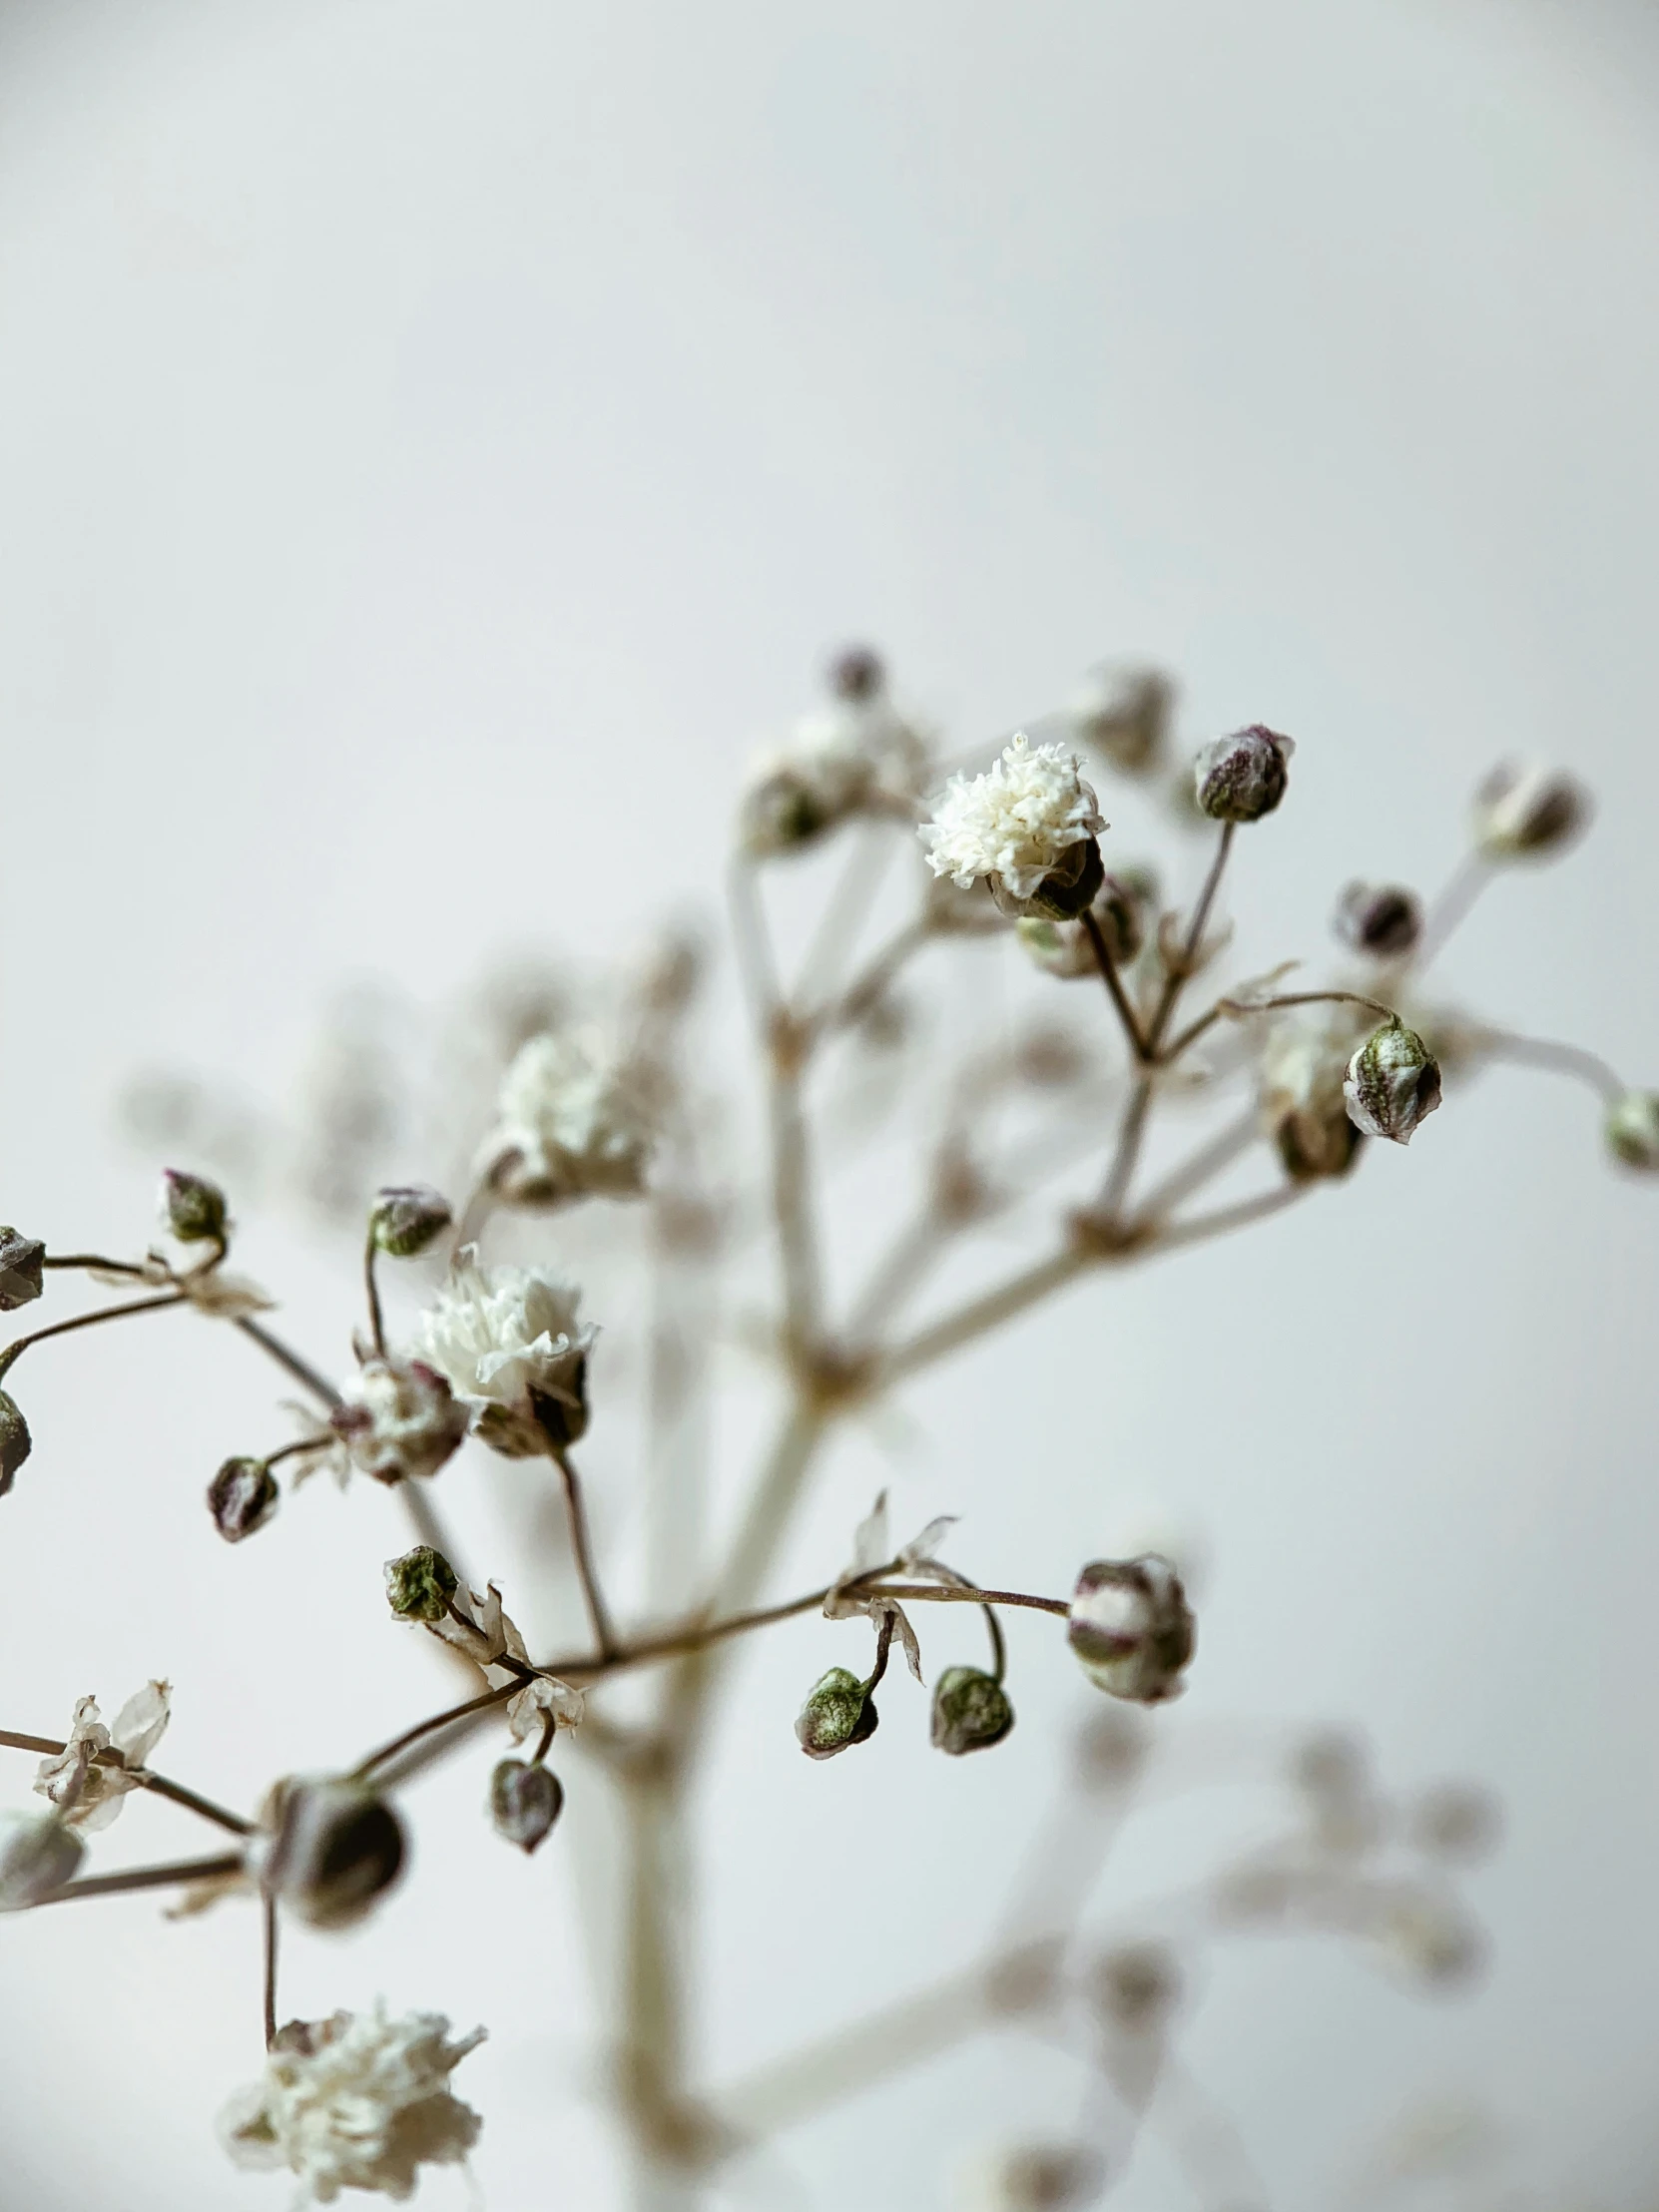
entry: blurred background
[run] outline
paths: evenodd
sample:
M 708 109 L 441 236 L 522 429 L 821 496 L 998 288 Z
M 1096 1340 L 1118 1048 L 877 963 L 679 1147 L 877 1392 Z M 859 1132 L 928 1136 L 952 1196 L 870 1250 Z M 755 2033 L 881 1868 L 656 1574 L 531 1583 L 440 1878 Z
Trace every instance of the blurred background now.
M 1659 1081 L 1650 613 L 1659 438 L 1659 24 L 1646 6 L 1305 0 L 801 6 L 263 0 L 240 6 L 0 0 L 0 706 L 5 736 L 4 1216 L 58 1246 L 132 1250 L 151 1234 L 155 1159 L 120 1133 L 120 1095 L 155 1070 L 213 1083 L 274 1120 L 299 1112 L 319 1034 L 396 1015 L 432 1035 L 487 964 L 542 945 L 609 961 L 687 905 L 715 920 L 734 795 L 751 755 L 810 701 L 827 651 L 868 637 L 951 747 L 984 747 L 1114 653 L 1174 670 L 1191 741 L 1261 718 L 1299 739 L 1293 795 L 1232 887 L 1259 962 L 1322 949 L 1333 889 L 1354 872 L 1434 885 L 1456 861 L 1468 789 L 1507 751 L 1569 763 L 1600 795 L 1592 841 L 1553 870 L 1499 883 L 1450 950 L 1443 979 L 1492 1018 L 1595 1045 L 1637 1082 Z M 1643 2207 L 1659 2188 L 1653 1422 L 1654 1194 L 1608 1169 L 1587 1095 L 1522 1074 L 1482 1079 L 1403 1152 L 1249 1238 L 1081 1292 L 903 1394 L 904 1443 L 858 1433 L 833 1460 L 779 1588 L 833 1572 L 877 1481 L 891 1480 L 900 1528 L 959 1511 L 962 1563 L 1019 1588 L 1065 1588 L 1079 1559 L 1167 1525 L 1205 1558 L 1201 1663 L 1168 1732 L 1173 1778 L 1106 1878 L 1108 1915 L 1270 1832 L 1288 1747 L 1329 1722 L 1362 1727 L 1391 1784 L 1478 1777 L 1505 1806 L 1503 1848 L 1467 1887 L 1491 1944 L 1479 1985 L 1425 2003 L 1331 1941 L 1234 1942 L 1193 1992 L 1182 2051 L 1286 2212 L 1358 2203 L 1406 2140 L 1468 2155 L 1422 2204 Z M 151 1673 L 177 1685 L 166 1768 L 240 1804 L 285 1768 L 344 1758 L 442 1698 L 447 1678 L 383 1625 L 377 1563 L 406 1539 L 393 1499 L 316 1484 L 258 1544 L 227 1554 L 199 1503 L 219 1458 L 274 1442 L 280 1382 L 240 1342 L 192 1320 L 42 1350 L 24 1371 L 36 1454 L 6 1504 L 0 1722 L 48 1733 L 94 1688 L 110 1710 Z M 1013 1627 L 1021 1729 L 992 1761 L 927 1761 L 898 1727 L 831 1769 L 800 1760 L 789 1727 L 830 1632 L 809 1621 L 749 1658 L 709 1794 L 707 2049 L 722 2080 L 959 1963 L 1004 1893 L 1085 1708 L 1059 1640 Z M 212 2116 L 259 2064 L 257 1934 L 246 1907 L 171 1927 L 140 1897 L 9 1922 L 0 2056 L 5 2212 L 160 2212 L 287 2200 L 225 2166 Z M 475 2199 L 499 2212 L 620 2202 L 573 1861 L 604 1834 L 521 1865 L 479 1833 L 480 1751 L 415 1792 L 416 1877 L 360 1936 L 290 1947 L 283 2010 L 427 2005 L 493 2031 L 456 2086 L 485 2113 Z M 731 2185 L 736 2203 L 946 2207 L 981 2140 L 1068 2124 L 1076 2078 L 1037 2044 L 993 2038 L 798 2128 Z M 357 1309 L 353 1254 L 275 1198 L 243 1204 L 239 1262 L 282 1299 L 281 1327 L 336 1368 Z M 129 1806 L 110 1861 L 199 1848 L 182 1815 Z M 1132 2212 L 1203 2200 L 1151 2148 L 1113 2200 Z M 608 1450 L 601 1420 L 586 1453 L 604 1524 Z M 27 1802 L 31 1762 L 8 1753 L 3 1802 Z M 446 2173 L 422 2201 L 475 2201 Z

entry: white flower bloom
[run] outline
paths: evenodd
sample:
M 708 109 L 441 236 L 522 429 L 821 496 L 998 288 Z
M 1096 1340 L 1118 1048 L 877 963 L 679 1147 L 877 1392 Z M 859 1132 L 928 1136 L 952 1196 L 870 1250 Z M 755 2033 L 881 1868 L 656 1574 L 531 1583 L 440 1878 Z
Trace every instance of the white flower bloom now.
M 479 1154 L 480 1171 L 490 1171 L 497 1190 L 514 1202 L 547 1206 L 591 1195 L 632 1197 L 642 1190 L 653 1139 L 649 1103 L 638 1071 L 607 1053 L 594 1035 L 557 1032 L 534 1036 L 524 1044 L 506 1072 L 498 1097 L 498 1124 Z
M 459 1258 L 435 1304 L 422 1319 L 419 1343 L 425 1360 L 445 1378 L 456 1394 L 475 1408 L 475 1424 L 486 1441 L 511 1455 L 525 1455 L 550 1448 L 545 1422 L 551 1407 L 562 1413 L 566 1440 L 574 1440 L 586 1425 L 585 1368 L 595 1331 L 576 1322 L 580 1291 L 543 1268 L 479 1268 L 469 1247 Z
M 112 1728 L 104 1724 L 96 1699 L 88 1695 L 77 1702 L 70 1737 L 63 1751 L 40 1761 L 34 1788 L 59 1809 L 62 1819 L 73 1827 L 91 1832 L 106 1828 L 118 1815 L 124 1795 L 141 1786 L 137 1775 L 167 1727 L 170 1714 L 170 1684 L 154 1680 L 123 1705 Z
M 998 878 L 1015 897 L 1028 898 L 1061 863 L 1069 849 L 1105 829 L 1094 790 L 1081 779 L 1079 760 L 1057 744 L 1032 747 L 1023 733 L 1017 734 L 988 773 L 970 779 L 958 773 L 935 804 L 932 819 L 917 828 L 933 871 L 966 889 L 977 877 Z
M 368 1361 L 345 1386 L 344 1401 L 330 1414 L 330 1424 L 338 1437 L 343 1472 L 352 1466 L 387 1485 L 412 1477 L 430 1477 L 448 1460 L 468 1431 L 467 1407 L 458 1403 L 445 1377 L 419 1360 L 401 1364 L 379 1359 Z
M 748 850 L 760 857 L 802 846 L 855 815 L 908 811 L 916 802 L 926 763 L 925 747 L 914 729 L 897 713 L 881 689 L 865 697 L 840 699 L 799 723 L 791 745 L 758 756 L 742 805 L 742 838 Z
M 460 2164 L 476 2141 L 481 2125 L 478 2115 L 449 2092 L 449 2077 L 457 2063 L 485 2037 L 483 2028 L 451 2041 L 445 2015 L 415 2012 L 393 2020 L 380 2002 L 371 2015 L 338 2011 L 325 2021 L 291 2022 L 280 2030 L 267 2058 L 264 2080 L 236 2097 L 221 2117 L 221 2136 L 234 2162 L 248 2169 L 290 2169 L 306 2186 L 305 2202 L 330 2203 L 346 2188 L 376 2191 L 403 2202 L 414 2194 L 420 2164 Z

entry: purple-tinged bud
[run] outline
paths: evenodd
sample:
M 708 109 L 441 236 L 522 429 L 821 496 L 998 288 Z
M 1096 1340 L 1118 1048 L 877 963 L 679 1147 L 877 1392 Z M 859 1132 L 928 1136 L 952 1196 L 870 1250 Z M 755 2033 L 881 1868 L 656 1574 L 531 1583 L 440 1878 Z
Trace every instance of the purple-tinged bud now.
M 1175 1567 L 1155 1554 L 1128 1561 L 1096 1561 L 1085 1566 L 1079 1574 L 1069 1614 L 1068 1640 L 1091 1680 L 1108 1694 L 1138 1703 L 1164 1702 L 1182 1693 L 1182 1677 L 1195 1649 L 1196 1625 Z
M 0 1496 L 4 1496 L 12 1488 L 16 1473 L 27 1459 L 32 1448 L 32 1439 L 27 1422 L 21 1410 L 9 1393 L 0 1389 Z
M 829 688 L 836 698 L 854 705 L 867 705 L 886 689 L 886 672 L 880 656 L 867 646 L 856 645 L 842 649 L 831 661 L 828 674 Z
M 367 1361 L 348 1385 L 346 1397 L 329 1415 L 330 1426 L 342 1441 L 351 1466 L 390 1486 L 411 1478 L 430 1478 L 447 1462 L 467 1434 L 468 1408 L 455 1396 L 446 1378 L 420 1360 L 400 1364 L 376 1359 Z
M 1352 1056 L 1344 1089 L 1349 1118 L 1365 1133 L 1405 1145 L 1425 1116 L 1439 1106 L 1441 1095 L 1440 1069 L 1421 1037 L 1395 1018 L 1375 1031 Z
M 1014 1710 L 1001 1685 L 990 1675 L 969 1665 L 947 1668 L 936 1680 L 931 1709 L 931 1741 L 934 1747 L 954 1757 L 996 1745 L 1008 1735 L 1014 1723 Z
M 1277 809 L 1286 794 L 1289 761 L 1295 749 L 1294 741 L 1261 725 L 1254 725 L 1209 744 L 1197 757 L 1193 785 L 1199 811 L 1213 820 L 1236 824 L 1254 823 Z
M 13 1227 L 0 1227 L 0 1311 L 13 1311 L 42 1296 L 45 1247 L 41 1241 L 25 1237 Z
M 164 1226 L 181 1243 L 224 1241 L 227 1215 L 225 1194 L 211 1180 L 171 1168 L 163 1173 L 159 1205 Z
M 279 1488 L 266 1460 L 239 1455 L 223 1462 L 207 1491 L 207 1502 L 217 1530 L 227 1542 L 238 1543 L 261 1528 L 274 1516 L 279 1501 Z
M 1649 1172 L 1659 1169 L 1659 1093 L 1648 1091 L 1628 1091 L 1609 1106 L 1604 1123 L 1605 1141 L 1615 1157 L 1628 1167 Z
M 457 1575 L 443 1554 L 429 1545 L 420 1545 L 384 1564 L 388 1600 L 392 1613 L 399 1618 L 430 1623 L 444 1619 L 458 1587 Z
M 559 1816 L 565 1796 L 557 1777 L 545 1767 L 509 1758 L 497 1763 L 492 1773 L 490 1789 L 490 1813 L 496 1833 L 530 1855 L 542 1844 Z
M 376 1249 L 392 1257 L 407 1258 L 425 1251 L 450 1224 L 452 1217 L 448 1202 L 430 1185 L 383 1187 L 377 1194 L 369 1215 L 369 1232 Z
M 1507 760 L 1493 769 L 1477 789 L 1474 805 L 1474 830 L 1477 847 L 1490 859 L 1543 858 L 1563 852 L 1586 828 L 1592 809 L 1588 791 L 1570 775 L 1535 764 Z
M 27 1909 L 75 1878 L 85 1853 L 85 1842 L 56 1814 L 9 1813 L 0 1817 L 0 1913 Z
M 397 1879 L 405 1857 L 404 1833 L 395 1814 L 371 1789 L 347 1779 L 294 1777 L 275 1786 L 262 1823 L 264 1834 L 250 1846 L 249 1866 L 263 1888 L 311 1927 L 327 1930 L 343 1928 L 361 1919 Z
M 1412 950 L 1421 934 L 1422 910 L 1417 895 L 1406 887 L 1390 884 L 1377 885 L 1358 880 L 1349 883 L 1341 894 L 1333 923 L 1340 938 L 1354 949 L 1380 959 L 1394 959 Z
M 827 1759 L 871 1736 L 879 1722 L 874 1702 L 862 1683 L 845 1668 L 833 1667 L 824 1674 L 809 1695 L 795 1726 L 804 1753 L 815 1759 Z

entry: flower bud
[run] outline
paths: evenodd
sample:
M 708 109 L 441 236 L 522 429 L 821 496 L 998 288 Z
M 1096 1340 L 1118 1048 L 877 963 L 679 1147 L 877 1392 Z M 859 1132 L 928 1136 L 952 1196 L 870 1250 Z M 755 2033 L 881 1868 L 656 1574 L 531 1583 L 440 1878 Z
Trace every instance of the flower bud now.
M 45 1247 L 41 1241 L 25 1237 L 13 1227 L 0 1227 L 0 1311 L 13 1311 L 42 1296 Z
M 55 1814 L 30 1814 L 15 1812 L 0 1816 L 0 1912 L 27 1909 L 74 1878 L 85 1854 L 85 1842 Z
M 1421 904 L 1414 892 L 1402 886 L 1390 884 L 1376 885 L 1357 880 L 1348 883 L 1340 897 L 1333 923 L 1340 938 L 1354 949 L 1377 958 L 1392 959 L 1411 951 L 1419 939 L 1422 920 Z
M 342 1442 L 349 1465 L 390 1486 L 409 1478 L 430 1478 L 447 1462 L 467 1434 L 468 1407 L 455 1396 L 446 1378 L 419 1359 L 400 1364 L 371 1358 L 347 1385 L 345 1397 L 329 1414 L 329 1425 Z
M 1096 2201 L 1104 2189 L 1107 2168 L 1099 2153 L 1087 2145 L 1066 2143 L 1032 2143 L 1011 2146 L 993 2155 L 974 2177 L 976 2202 L 986 2212 L 1071 2212 Z
M 1441 1071 L 1422 1038 L 1396 1018 L 1377 1029 L 1352 1056 L 1343 1090 L 1350 1119 L 1365 1133 L 1406 1145 L 1420 1122 L 1441 1103 Z
M 1536 765 L 1508 760 L 1494 768 L 1476 791 L 1474 806 L 1475 842 L 1487 858 L 1500 861 L 1521 857 L 1543 857 L 1565 850 L 1587 824 L 1590 811 L 1589 795 L 1574 777 Z
M 393 1811 L 366 1786 L 341 1778 L 290 1778 L 276 1785 L 267 1806 L 263 1827 L 269 1840 L 251 1847 L 250 1866 L 264 1889 L 314 1929 L 342 1929 L 359 1920 L 398 1878 L 405 1855 L 403 1830 Z
M 1096 1561 L 1085 1566 L 1078 1577 L 1069 1614 L 1068 1640 L 1093 1683 L 1111 1695 L 1141 1703 L 1161 1702 L 1182 1693 L 1181 1675 L 1193 1656 L 1197 1628 L 1178 1573 L 1166 1559 L 1150 1554 L 1128 1562 Z
M 1070 701 L 1067 712 L 1077 738 L 1096 747 L 1120 772 L 1130 775 L 1154 773 L 1162 760 L 1173 713 L 1175 689 L 1168 677 L 1156 670 L 1140 668 L 1105 668 L 1095 671 Z
M 1615 1157 L 1631 1168 L 1649 1171 L 1659 1169 L 1659 1092 L 1628 1091 L 1608 1108 L 1604 1123 L 1605 1141 Z
M 17 1471 L 29 1456 L 32 1445 L 31 1435 L 23 1413 L 9 1393 L 0 1389 L 0 1496 L 7 1494 L 11 1488 Z
M 171 1168 L 163 1173 L 160 1198 L 161 1216 L 165 1226 L 178 1241 L 188 1243 L 224 1240 L 226 1225 L 226 1199 L 219 1187 L 208 1179 Z
M 383 1187 L 376 1196 L 369 1215 L 369 1232 L 376 1249 L 392 1257 L 409 1258 L 427 1249 L 450 1224 L 452 1217 L 447 1201 L 430 1185 Z
M 854 705 L 867 705 L 886 689 L 886 673 L 882 661 L 874 650 L 865 646 L 852 646 L 843 649 L 834 657 L 828 672 L 829 687 L 833 696 Z
M 1006 1737 L 1014 1723 L 1014 1711 L 1001 1685 L 985 1672 L 967 1665 L 945 1669 L 935 1684 L 931 1716 L 931 1741 L 933 1746 L 955 1757 L 996 1745 Z
M 1148 1940 L 1123 1944 L 1100 1956 L 1091 1974 L 1091 1993 L 1102 2019 L 1127 2034 L 1151 2034 L 1165 2025 L 1180 1993 L 1181 1977 L 1175 1958 L 1163 1943 Z
M 877 1708 L 861 1682 L 843 1667 L 832 1667 L 821 1677 L 806 1701 L 795 1726 L 803 1750 L 814 1759 L 826 1759 L 869 1738 L 878 1724 Z
M 444 1555 L 429 1545 L 419 1545 L 385 1564 L 388 1600 L 392 1613 L 399 1618 L 427 1622 L 445 1619 L 449 1605 L 458 1587 L 458 1578 Z
M 1294 741 L 1263 726 L 1254 725 L 1212 743 L 1199 754 L 1194 771 L 1194 792 L 1200 812 L 1214 820 L 1237 824 L 1254 823 L 1274 811 L 1284 798 L 1288 780 L 1288 763 L 1295 749 Z
M 222 1464 L 207 1491 L 209 1509 L 220 1535 L 230 1542 L 239 1542 L 265 1525 L 276 1512 L 279 1499 L 278 1485 L 265 1460 L 243 1456 L 229 1458 Z
M 548 1768 L 509 1758 L 498 1762 L 492 1773 L 490 1789 L 490 1812 L 497 1835 L 520 1847 L 528 1856 L 536 1850 L 551 1830 L 563 1806 L 564 1792 L 556 1776 Z

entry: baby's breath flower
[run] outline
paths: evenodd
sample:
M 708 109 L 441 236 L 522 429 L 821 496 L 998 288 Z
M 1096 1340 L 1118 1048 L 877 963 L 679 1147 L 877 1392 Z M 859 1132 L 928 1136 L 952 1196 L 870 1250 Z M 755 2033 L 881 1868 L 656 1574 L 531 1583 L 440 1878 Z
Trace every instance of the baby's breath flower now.
M 485 1441 L 511 1457 L 549 1450 L 551 1421 L 560 1442 L 576 1441 L 587 1424 L 586 1368 L 595 1330 L 577 1324 L 578 1290 L 544 1268 L 479 1268 L 469 1249 L 462 1254 L 420 1328 L 422 1354 L 473 1411 L 474 1426 Z
M 379 2002 L 371 2015 L 338 2011 L 324 2021 L 292 2021 L 279 2030 L 268 2055 L 264 2079 L 235 2098 L 221 2117 L 222 2140 L 235 2163 L 248 2169 L 289 2170 L 305 2184 L 307 2202 L 330 2203 L 346 2188 L 380 2192 L 401 2202 L 415 2194 L 419 2165 L 462 2163 L 481 2131 L 479 2116 L 450 2093 L 449 2078 L 458 2062 L 485 2037 L 483 2028 L 451 2040 L 446 2016 L 418 2011 L 393 2020 Z
M 799 722 L 791 744 L 758 757 L 741 804 L 740 836 L 745 849 L 758 858 L 772 857 L 805 846 L 858 815 L 906 814 L 913 808 L 925 770 L 926 750 L 921 737 L 892 705 L 881 666 L 874 655 L 857 650 L 840 655 L 831 673 L 832 698 L 828 707 Z
M 120 1814 L 122 1797 L 141 1786 L 139 1775 L 170 1719 L 170 1684 L 155 1679 L 125 1703 L 112 1726 L 105 1726 L 95 1697 L 83 1697 L 76 1705 L 70 1737 L 63 1751 L 40 1761 L 34 1786 L 72 1827 L 90 1832 L 105 1828 Z
M 0 1311 L 13 1311 L 42 1296 L 45 1249 L 42 1241 L 24 1236 L 13 1227 L 0 1227 Z
M 1490 772 L 1477 791 L 1474 804 L 1474 830 L 1477 846 L 1490 859 L 1540 858 L 1563 851 L 1586 827 L 1591 809 L 1588 792 L 1572 777 L 1539 764 L 1506 760 Z
M 965 889 L 982 876 L 1011 902 L 1033 900 L 1051 878 L 1060 877 L 1053 913 L 1078 913 L 1099 888 L 1099 875 L 1087 882 L 1089 853 L 1099 865 L 1095 834 L 1105 828 L 1093 789 L 1080 778 L 1080 761 L 1058 744 L 1033 747 L 1019 732 L 989 771 L 974 778 L 956 774 L 933 805 L 932 818 L 917 828 L 933 872 Z
M 369 1217 L 369 1232 L 376 1249 L 394 1258 L 410 1258 L 426 1250 L 451 1222 L 449 1203 L 429 1185 L 383 1187 L 376 1195 Z
M 931 1714 L 931 1741 L 933 1746 L 955 1757 L 995 1745 L 1006 1737 L 1014 1724 L 1014 1711 L 1002 1687 L 991 1675 L 971 1666 L 952 1666 L 939 1675 L 935 1686 Z
M 479 1164 L 499 1194 L 514 1203 L 548 1207 L 588 1196 L 630 1197 L 641 1193 L 654 1136 L 642 1074 L 607 1052 L 595 1036 L 558 1031 L 534 1036 L 522 1046 L 503 1078 L 498 1101 L 498 1124 L 481 1150 Z
M 1659 1092 L 1628 1091 L 1609 1105 L 1604 1124 L 1605 1141 L 1617 1159 L 1629 1167 L 1649 1171 L 1659 1169 Z
M 430 1545 L 420 1545 L 384 1564 L 388 1601 L 392 1613 L 399 1618 L 432 1623 L 445 1617 L 448 1605 L 458 1589 L 458 1578 L 445 1556 Z
M 346 1384 L 345 1399 L 328 1417 L 349 1465 L 385 1484 L 433 1476 L 454 1452 L 468 1431 L 468 1409 L 457 1401 L 446 1378 L 424 1362 L 370 1359 Z
M 1193 1654 L 1197 1628 L 1178 1573 L 1166 1559 L 1150 1555 L 1126 1562 L 1098 1561 L 1086 1565 L 1079 1574 L 1069 1615 L 1068 1639 L 1090 1679 L 1113 1696 L 1145 1704 L 1165 1701 L 1181 1694 L 1183 1673 Z
M 1396 1018 L 1377 1029 L 1353 1055 L 1344 1085 L 1349 1116 L 1364 1133 L 1406 1145 L 1420 1122 L 1441 1103 L 1440 1069 L 1420 1035 Z
M 74 1878 L 86 1852 L 83 1840 L 60 1815 L 10 1812 L 0 1816 L 0 1912 L 24 1910 Z
M 842 1666 L 829 1668 L 810 1692 L 796 1723 L 796 1734 L 805 1754 L 817 1760 L 828 1759 L 871 1736 L 879 1723 L 873 1699 L 861 1681 Z

